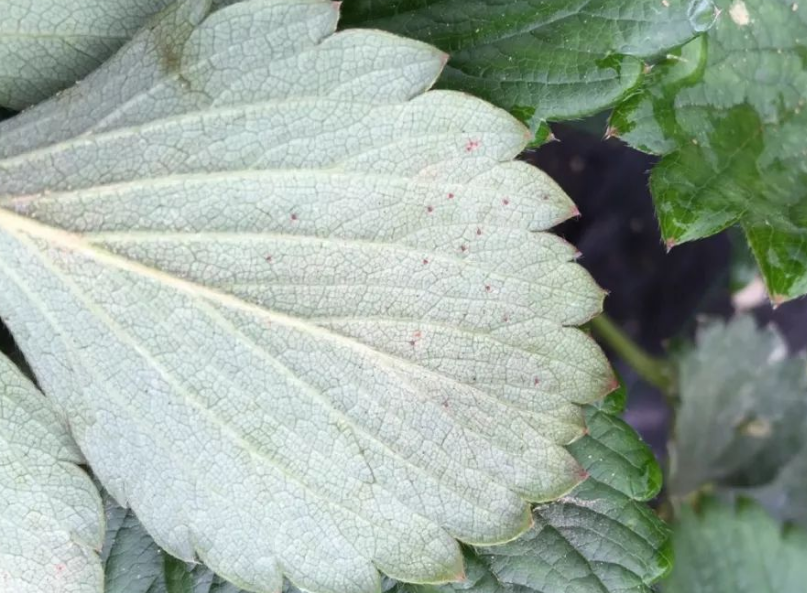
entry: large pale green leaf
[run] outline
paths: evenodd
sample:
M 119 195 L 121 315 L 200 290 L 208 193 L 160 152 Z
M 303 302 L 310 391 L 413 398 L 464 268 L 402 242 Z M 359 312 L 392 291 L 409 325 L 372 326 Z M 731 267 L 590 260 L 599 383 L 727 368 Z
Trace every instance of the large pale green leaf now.
M 100 498 L 90 478 L 76 465 L 82 462 L 82 457 L 67 431 L 63 418 L 53 409 L 52 405 L 7 358 L 0 353 L 0 591 L 11 593 L 100 593 L 103 589 L 101 564 L 95 550 L 102 546 L 103 517 Z
M 172 0 L 0 0 L 0 96 L 0 105 L 18 110 L 38 102 L 75 83 L 97 67 L 120 47 L 155 13 L 170 4 Z
M 807 367 L 803 358 L 787 359 L 786 345 L 773 329 L 757 330 L 751 316 L 738 318 L 726 325 L 715 323 L 699 331 L 698 345 L 683 356 L 678 367 L 681 404 L 677 417 L 674 443 L 671 450 L 672 468 L 669 486 L 674 495 L 685 495 L 707 484 L 722 486 L 751 486 L 764 484 L 772 479 L 784 464 L 796 455 L 803 445 L 805 420 L 807 416 Z
M 759 263 L 772 298 L 778 302 L 807 293 L 807 141 L 803 130 L 807 129 L 805 39 L 807 8 L 791 0 L 718 0 L 723 12 L 715 27 L 700 41 L 693 42 L 681 55 L 658 67 L 640 93 L 616 110 L 611 122 L 613 130 L 634 146 L 666 155 L 652 173 L 651 184 L 663 235 L 669 245 L 708 236 L 736 223 L 742 226 Z
M 628 425 L 609 413 L 591 406 L 587 411 L 590 433 L 569 448 L 590 474 L 590 478 L 561 500 L 534 508 L 535 526 L 520 539 L 502 546 L 468 551 L 468 571 L 466 582 L 440 587 L 398 586 L 398 593 L 566 593 L 614 593 L 618 592 L 651 593 L 651 585 L 669 572 L 672 562 L 669 546 L 670 531 L 643 502 L 657 495 L 661 486 L 661 472 L 651 451 Z
M 442 87 L 468 91 L 507 109 L 535 125 L 544 120 L 563 120 L 598 112 L 616 103 L 639 82 L 645 67 L 644 61 L 660 55 L 709 28 L 715 18 L 714 4 L 709 0 L 633 0 L 626 2 L 602 0 L 345 0 L 344 5 L 346 25 L 382 28 L 431 43 L 449 53 L 450 61 L 439 82 Z
M 803 593 L 807 580 L 807 534 L 802 530 L 782 526 L 772 519 L 756 504 L 742 499 L 735 507 L 707 498 L 699 503 L 697 511 L 685 504 L 673 531 L 673 535 L 676 563 L 670 579 L 663 587 L 664 593 Z
M 111 497 L 107 496 L 104 501 L 107 521 L 107 525 L 102 556 L 105 572 L 105 582 L 104 593 L 241 593 L 238 588 L 220 579 L 202 565 L 189 565 L 163 552 L 146 532 L 131 510 L 120 508 Z
M 132 509 L 159 545 L 184 562 L 199 559 L 244 590 L 279 591 L 283 575 L 304 590 L 339 593 L 376 592 L 381 572 L 412 583 L 457 580 L 463 570 L 459 541 L 490 545 L 515 538 L 531 526 L 529 502 L 552 500 L 573 490 L 585 474 L 565 446 L 584 434 L 583 404 L 595 401 L 615 386 L 611 368 L 591 339 L 575 327 L 600 311 L 603 293 L 574 261 L 575 249 L 545 230 L 577 211 L 565 195 L 541 172 L 513 159 L 529 140 L 527 130 L 505 113 L 465 94 L 425 91 L 439 74 L 446 56 L 429 46 L 374 31 L 334 32 L 338 5 L 320 0 L 250 0 L 206 15 L 206 2 L 189 0 L 175 6 L 83 84 L 1 126 L 0 167 L 0 310 L 46 390 L 69 414 L 73 433 L 99 479 L 119 503 Z

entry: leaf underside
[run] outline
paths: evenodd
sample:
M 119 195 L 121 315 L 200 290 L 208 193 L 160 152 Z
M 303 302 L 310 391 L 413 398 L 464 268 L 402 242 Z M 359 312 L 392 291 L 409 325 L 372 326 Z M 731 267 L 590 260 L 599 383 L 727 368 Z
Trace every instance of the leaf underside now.
M 569 448 L 590 474 L 589 479 L 561 500 L 534 508 L 535 526 L 519 540 L 500 546 L 468 551 L 468 579 L 462 583 L 437 587 L 397 586 L 396 593 L 565 593 L 615 593 L 620 592 L 651 593 L 651 586 L 669 572 L 673 561 L 669 548 L 670 531 L 644 502 L 657 495 L 661 486 L 661 471 L 651 451 L 628 425 L 608 412 L 591 406 L 586 412 L 590 433 Z
M 572 119 L 598 112 L 615 104 L 634 88 L 642 77 L 645 61 L 659 56 L 709 28 L 714 20 L 714 7 L 710 0 L 635 0 L 625 3 L 606 0 L 445 0 L 344 0 L 345 25 L 380 28 L 430 43 L 449 53 L 451 57 L 438 86 L 470 92 L 510 111 L 535 127 L 542 121 Z
M 128 40 L 153 15 L 170 4 L 172 0 L 42 0 L 0 0 L 0 13 L 2 17 L 0 28 L 0 106 L 19 110 L 41 101 L 74 84 L 99 66 Z
M 652 172 L 651 185 L 663 236 L 669 245 L 709 236 L 737 223 L 742 227 L 759 264 L 772 299 L 778 303 L 807 293 L 807 144 L 804 133 L 807 123 L 804 90 L 807 86 L 804 39 L 807 28 L 807 11 L 791 0 L 719 0 L 722 13 L 715 27 L 702 39 L 684 48 L 681 54 L 662 65 L 648 78 L 639 93 L 615 110 L 610 126 L 626 141 L 641 149 L 666 155 Z
M 225 582 L 201 565 L 188 565 L 164 553 L 146 532 L 131 510 L 121 508 L 108 494 L 104 499 L 106 519 L 106 532 L 102 554 L 105 579 L 104 593 L 241 593 L 237 587 Z
M 94 549 L 100 548 L 102 537 L 102 517 L 100 499 L 90 478 L 76 465 L 83 461 L 63 422 L 50 403 L 4 355 L 0 352 L 0 543 L 0 590 L 17 593 L 39 593 L 46 591 L 61 593 L 102 593 L 102 566 Z
M 574 327 L 600 312 L 603 292 L 574 260 L 575 249 L 545 230 L 575 213 L 574 205 L 543 173 L 513 159 L 525 145 L 529 134 L 513 117 L 465 94 L 425 91 L 439 74 L 446 57 L 429 46 L 375 31 L 334 32 L 338 5 L 319 0 L 250 0 L 207 14 L 207 2 L 190 0 L 176 4 L 81 85 L 0 125 L 0 310 L 46 392 L 68 414 L 74 436 L 102 484 L 121 505 L 132 508 L 159 546 L 183 561 L 201 560 L 239 587 L 259 592 L 280 590 L 284 575 L 305 591 L 343 593 L 379 590 L 379 572 L 410 582 L 443 582 L 458 579 L 464 568 L 457 541 L 489 545 L 514 539 L 532 524 L 528 503 L 553 500 L 575 488 L 585 474 L 565 446 L 583 436 L 583 405 L 603 397 L 615 384 L 609 365 L 591 338 Z

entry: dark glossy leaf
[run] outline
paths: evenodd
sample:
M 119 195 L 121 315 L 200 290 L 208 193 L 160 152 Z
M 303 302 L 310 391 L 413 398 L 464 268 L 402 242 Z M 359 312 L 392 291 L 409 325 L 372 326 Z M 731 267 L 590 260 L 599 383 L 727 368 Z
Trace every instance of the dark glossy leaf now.
M 723 12 L 715 27 L 702 39 L 694 42 L 660 66 L 645 82 L 642 91 L 617 109 L 611 121 L 612 131 L 640 149 L 666 155 L 652 173 L 651 184 L 663 235 L 669 246 L 714 234 L 733 224 L 741 224 L 759 263 L 773 301 L 779 302 L 807 293 L 807 149 L 805 97 L 807 86 L 807 11 L 791 0 L 718 0 Z
M 597 112 L 616 103 L 639 82 L 647 61 L 683 43 L 712 25 L 715 12 L 710 0 L 633 0 L 629 3 L 600 0 L 345 0 L 343 8 L 345 25 L 375 27 L 388 30 L 434 44 L 450 54 L 450 61 L 438 84 L 443 87 L 468 91 L 507 109 L 536 128 L 541 121 L 570 119 Z

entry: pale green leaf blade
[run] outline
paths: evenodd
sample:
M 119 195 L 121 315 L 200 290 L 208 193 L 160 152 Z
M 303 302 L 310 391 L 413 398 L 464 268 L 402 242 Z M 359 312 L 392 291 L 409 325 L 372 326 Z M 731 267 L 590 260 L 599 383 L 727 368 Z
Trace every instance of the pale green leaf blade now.
M 679 364 L 679 379 L 681 403 L 677 416 L 674 445 L 671 450 L 672 466 L 669 487 L 673 494 L 683 496 L 708 484 L 729 487 L 762 485 L 771 480 L 785 463 L 798 454 L 802 446 L 807 405 L 807 368 L 802 358 L 787 359 L 787 346 L 773 329 L 756 330 L 753 317 L 738 317 L 726 325 L 715 323 L 702 329 L 699 333 L 696 347 L 684 354 Z
M 104 593 L 242 593 L 239 589 L 216 576 L 202 565 L 190 565 L 171 557 L 161 550 L 141 525 L 131 509 L 122 509 L 108 494 L 104 500 L 107 522 L 103 553 L 105 580 Z
M 669 529 L 644 502 L 657 495 L 661 485 L 661 472 L 652 452 L 631 428 L 615 417 L 591 406 L 587 411 L 589 434 L 569 447 L 591 476 L 586 481 L 561 500 L 534 508 L 535 526 L 518 540 L 505 545 L 468 551 L 466 582 L 440 587 L 397 586 L 399 592 L 446 593 L 466 591 L 470 593 L 621 593 L 650 593 L 652 585 L 668 573 L 672 565 Z
M 441 87 L 470 92 L 506 109 L 536 126 L 540 121 L 572 119 L 595 113 L 614 105 L 635 87 L 642 77 L 644 62 L 688 41 L 695 35 L 708 29 L 714 19 L 714 5 L 708 0 L 634 0 L 630 2 L 549 0 L 430 0 L 415 2 L 404 0 L 346 0 L 344 4 L 346 24 L 351 26 L 376 27 L 432 43 L 450 54 L 451 59 L 439 82 Z
M 0 590 L 17 593 L 40 593 L 44 591 L 63 593 L 99 593 L 103 592 L 101 564 L 95 550 L 101 548 L 103 523 L 100 498 L 90 478 L 76 465 L 82 462 L 82 457 L 69 435 L 62 417 L 53 409 L 52 405 L 4 355 L 0 354 Z
M 170 4 L 171 0 L 0 0 L 0 106 L 18 110 L 39 102 L 76 83 L 100 65 L 129 39 L 153 15 Z
M 784 527 L 772 519 L 755 503 L 743 500 L 735 506 L 720 503 L 714 499 L 709 498 L 700 501 L 698 511 L 685 504 L 673 531 L 676 564 L 670 578 L 663 588 L 664 593 L 802 593 L 807 577 L 807 533 L 800 529 Z
M 145 33 L 90 80 L 0 128 L 14 138 L 0 163 L 1 311 L 48 392 L 70 414 L 72 430 L 101 482 L 122 505 L 130 506 L 159 545 L 183 561 L 200 560 L 244 590 L 279 591 L 284 575 L 306 591 L 342 593 L 377 591 L 380 572 L 405 581 L 442 582 L 459 578 L 463 563 L 456 540 L 487 545 L 513 539 L 530 526 L 529 501 L 548 501 L 568 493 L 582 478 L 580 466 L 564 447 L 584 433 L 583 406 L 613 389 L 612 371 L 592 339 L 573 327 L 599 312 L 604 294 L 575 262 L 574 248 L 544 230 L 576 212 L 570 201 L 543 173 L 512 159 L 528 141 L 527 131 L 507 114 L 465 94 L 426 91 L 444 66 L 444 54 L 428 46 L 372 30 L 334 33 L 337 5 L 318 0 L 251 0 L 205 16 L 205 2 L 181 2 Z M 173 56 L 171 61 L 134 59 L 157 52 Z
M 733 224 L 741 225 L 763 273 L 771 298 L 777 303 L 807 293 L 807 158 L 807 143 L 803 132 L 807 124 L 804 90 L 807 86 L 807 65 L 804 58 L 804 33 L 807 28 L 807 11 L 791 0 L 718 0 L 722 15 L 701 44 L 696 42 L 663 64 L 646 80 L 641 92 L 616 109 L 611 121 L 612 131 L 637 147 L 666 155 L 652 173 L 651 185 L 663 235 L 669 246 L 711 235 Z

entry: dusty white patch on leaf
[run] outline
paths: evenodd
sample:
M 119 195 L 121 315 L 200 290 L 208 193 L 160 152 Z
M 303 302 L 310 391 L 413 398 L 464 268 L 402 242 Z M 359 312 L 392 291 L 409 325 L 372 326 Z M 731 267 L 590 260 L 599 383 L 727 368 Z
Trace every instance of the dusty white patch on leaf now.
M 730 7 L 729 12 L 731 18 L 734 23 L 740 26 L 747 26 L 751 21 L 750 14 L 744 0 L 735 0 Z

